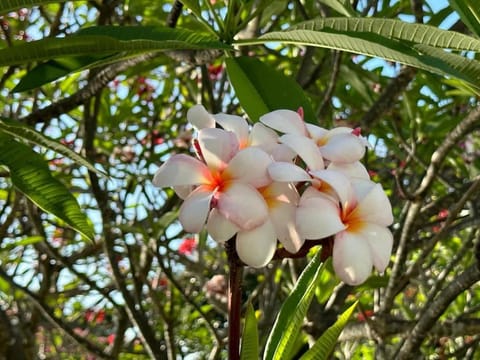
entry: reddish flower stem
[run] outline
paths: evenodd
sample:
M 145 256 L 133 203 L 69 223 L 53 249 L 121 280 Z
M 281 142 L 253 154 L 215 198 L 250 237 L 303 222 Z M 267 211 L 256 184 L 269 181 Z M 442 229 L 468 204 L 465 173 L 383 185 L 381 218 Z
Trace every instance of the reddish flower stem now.
M 229 360 L 239 360 L 240 358 L 241 319 L 242 297 L 241 289 L 243 270 L 243 265 L 239 259 L 235 247 L 235 238 L 228 240 L 225 245 L 228 259 L 229 271 L 228 303 L 228 348 Z

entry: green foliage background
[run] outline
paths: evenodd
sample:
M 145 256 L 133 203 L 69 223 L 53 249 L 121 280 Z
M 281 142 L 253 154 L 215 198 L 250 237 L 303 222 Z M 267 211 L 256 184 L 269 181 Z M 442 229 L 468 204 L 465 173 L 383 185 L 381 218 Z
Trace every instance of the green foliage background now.
M 360 126 L 374 147 L 363 159 L 373 179 L 384 186 L 394 207 L 394 254 L 386 274 L 374 274 L 363 286 L 352 288 L 338 282 L 328 264 L 315 278 L 316 287 L 309 290 L 305 321 L 290 342 L 290 358 L 316 358 L 308 350 L 347 308 L 353 315 L 343 315 L 327 334 L 335 334 L 346 325 L 331 356 L 338 359 L 480 358 L 479 269 L 480 108 L 478 102 L 480 83 L 480 15 L 473 0 L 444 2 L 442 9 L 432 1 L 265 0 L 191 1 L 176 2 L 135 0 L 93 1 L 1 0 L 0 11 L 0 357 L 87 359 L 89 355 L 110 359 L 226 358 L 226 257 L 222 248 L 200 233 L 193 253 L 179 252 L 179 244 L 193 234 L 185 234 L 175 219 L 180 202 L 171 190 L 156 190 L 150 182 L 158 166 L 173 153 L 191 153 L 191 129 L 186 123 L 186 111 L 200 102 L 212 113 L 246 114 L 253 123 L 265 112 L 279 108 L 304 109 L 306 120 L 324 126 Z M 268 332 L 287 297 L 307 263 L 307 259 L 274 261 L 264 270 L 245 269 L 243 292 L 253 307 L 247 308 L 248 330 L 257 319 L 260 351 L 268 345 Z M 252 348 L 258 346 L 253 336 L 245 336 Z

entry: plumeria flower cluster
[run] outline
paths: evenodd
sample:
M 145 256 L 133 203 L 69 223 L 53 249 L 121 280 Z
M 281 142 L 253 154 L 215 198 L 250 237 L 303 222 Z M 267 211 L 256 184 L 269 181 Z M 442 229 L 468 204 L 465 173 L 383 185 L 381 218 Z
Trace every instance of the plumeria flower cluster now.
M 366 281 L 374 266 L 381 273 L 387 267 L 391 254 L 393 239 L 388 227 L 393 221 L 391 205 L 381 186 L 371 181 L 368 172 L 359 160 L 364 156 L 368 144 L 357 129 L 339 127 L 329 130 L 304 122 L 302 111 L 278 110 L 265 114 L 251 127 L 243 117 L 227 114 L 209 114 L 202 105 L 196 105 L 187 112 L 187 119 L 197 132 L 193 142 L 197 157 L 180 154 L 173 155 L 162 165 L 154 176 L 153 183 L 159 187 L 172 187 L 183 201 L 178 218 L 186 232 L 199 233 L 205 226 L 210 236 L 220 244 L 236 236 L 236 250 L 239 257 L 245 264 L 255 267 L 262 267 L 269 263 L 279 245 L 292 254 L 298 253 L 306 241 L 333 238 L 333 264 L 336 274 L 347 284 L 356 285 Z

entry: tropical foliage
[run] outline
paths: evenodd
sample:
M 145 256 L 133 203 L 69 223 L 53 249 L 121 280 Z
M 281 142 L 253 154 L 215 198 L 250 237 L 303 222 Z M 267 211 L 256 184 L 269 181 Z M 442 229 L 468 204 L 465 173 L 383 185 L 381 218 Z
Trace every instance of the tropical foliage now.
M 385 273 L 372 275 L 363 285 L 352 287 L 339 281 L 329 260 L 321 259 L 320 244 L 294 258 L 275 258 L 265 269 L 243 268 L 244 333 L 240 357 L 247 359 L 259 353 L 268 359 L 309 358 L 367 359 L 454 358 L 479 358 L 480 202 L 480 110 L 478 99 L 480 84 L 480 15 L 473 0 L 430 1 L 426 0 L 359 1 L 353 0 L 107 1 L 1 0 L 0 11 L 0 358 L 151 359 L 204 358 L 227 358 L 227 279 L 229 259 L 224 249 L 203 232 L 197 235 L 184 232 L 177 219 L 181 202 L 173 190 L 153 187 L 154 172 L 173 154 L 193 154 L 191 126 L 187 122 L 187 110 L 200 103 L 211 113 L 245 114 L 255 123 L 262 115 L 278 109 L 303 110 L 305 120 L 329 129 L 336 126 L 360 127 L 372 146 L 362 160 L 374 181 L 382 184 L 393 206 L 393 255 Z

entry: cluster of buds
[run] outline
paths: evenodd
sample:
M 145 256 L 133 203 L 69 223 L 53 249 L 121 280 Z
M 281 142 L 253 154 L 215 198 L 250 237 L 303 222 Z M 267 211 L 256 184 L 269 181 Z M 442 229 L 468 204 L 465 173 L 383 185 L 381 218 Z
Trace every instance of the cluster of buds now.
M 253 267 L 263 267 L 270 262 L 279 246 L 292 254 L 298 253 L 306 241 L 323 239 L 329 237 L 333 239 L 333 265 L 336 273 L 346 284 L 357 285 L 365 281 L 374 267 L 382 273 L 387 266 L 391 255 L 393 239 L 388 227 L 393 221 L 391 205 L 381 186 L 371 181 L 368 172 L 359 160 L 364 156 L 368 143 L 356 128 L 340 127 L 329 130 L 304 122 L 303 111 L 278 110 L 265 114 L 251 127 L 243 117 L 227 114 L 210 114 L 199 104 L 188 110 L 187 119 L 197 131 L 193 141 L 196 157 L 176 153 L 161 165 L 154 177 L 153 184 L 159 187 L 172 187 L 183 201 L 178 218 L 186 232 L 199 233 L 205 225 L 209 235 L 220 244 L 236 236 L 236 253 L 244 263 Z

